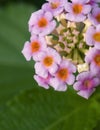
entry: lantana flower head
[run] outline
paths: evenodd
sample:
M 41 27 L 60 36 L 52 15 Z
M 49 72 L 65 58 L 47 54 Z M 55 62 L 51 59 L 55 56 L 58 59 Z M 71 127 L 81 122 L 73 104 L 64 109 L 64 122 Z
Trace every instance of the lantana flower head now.
M 87 99 L 89 98 L 96 89 L 96 87 L 100 85 L 100 22 L 99 18 L 100 12 L 99 0 L 62 0 L 46 0 L 46 3 L 44 3 L 39 11 L 33 12 L 28 22 L 29 26 L 30 37 L 30 42 L 25 42 L 22 52 L 27 61 L 33 59 L 35 63 L 34 62 L 35 73 L 33 77 L 37 81 L 38 85 L 46 89 L 52 88 L 57 91 L 65 91 L 70 87 L 74 88 L 77 92 L 77 94 Z

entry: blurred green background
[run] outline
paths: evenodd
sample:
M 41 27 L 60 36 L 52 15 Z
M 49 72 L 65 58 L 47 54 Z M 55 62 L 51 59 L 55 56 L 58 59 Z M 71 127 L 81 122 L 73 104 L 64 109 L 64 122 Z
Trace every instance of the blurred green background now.
M 70 88 L 65 92 L 56 92 L 52 89 L 46 90 L 38 86 L 36 82 L 34 81 L 33 76 L 34 72 L 33 61 L 27 63 L 21 52 L 25 41 L 29 40 L 30 35 L 28 31 L 28 21 L 32 12 L 38 10 L 45 1 L 43 0 L 0 0 L 0 130 L 100 130 L 100 124 L 99 126 L 100 118 L 100 91 L 99 86 L 97 90 L 89 100 L 86 100 L 79 96 Z

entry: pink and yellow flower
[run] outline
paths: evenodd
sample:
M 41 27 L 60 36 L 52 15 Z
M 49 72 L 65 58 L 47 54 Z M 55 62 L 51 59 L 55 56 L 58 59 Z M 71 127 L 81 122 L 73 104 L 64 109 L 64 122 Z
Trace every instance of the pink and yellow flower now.
M 96 25 L 100 24 L 100 7 L 94 7 L 91 14 L 89 14 L 89 20 L 93 23 L 91 24 Z
M 95 73 L 99 73 L 100 71 L 100 49 L 92 48 L 92 50 L 91 48 L 87 54 L 86 55 L 85 60 L 89 65 L 90 63 L 90 67 L 94 74 Z
M 57 16 L 58 15 L 64 10 L 65 0 L 47 0 L 48 2 L 49 3 L 45 3 L 42 7 L 43 10 L 47 11 L 47 10 L 51 12 L 53 15 L 53 16 Z
M 31 37 L 31 42 L 27 42 L 29 41 L 25 42 L 25 44 L 23 48 L 22 53 L 25 57 L 27 61 L 31 60 L 32 57 L 35 61 L 39 60 L 40 57 L 43 51 L 45 51 L 45 50 L 47 46 L 45 39 L 43 37 L 39 37 L 34 35 L 34 36 Z
M 91 6 L 87 4 L 89 0 L 79 0 L 81 1 L 77 0 L 71 0 L 72 2 L 73 3 L 69 2 L 66 2 L 65 6 L 65 10 L 69 13 L 66 14 L 66 19 L 71 21 L 80 22 L 85 20 L 86 19 L 86 15 L 91 11 Z
M 100 49 L 100 25 L 95 26 L 97 27 L 91 26 L 87 29 L 87 30 L 85 38 L 86 40 L 87 45 L 94 46 L 98 49 Z
M 95 90 L 95 86 L 96 88 L 100 83 L 100 79 L 93 74 L 94 73 L 87 71 L 89 72 L 83 72 L 79 74 L 76 78 L 77 82 L 75 82 L 75 84 L 73 86 L 74 89 L 78 91 L 78 93 L 77 94 L 87 99 L 90 97 Z
M 57 54 L 57 51 L 49 47 L 48 47 L 44 53 L 42 55 L 40 60 L 38 61 L 40 62 L 36 62 L 35 67 L 36 74 L 44 78 L 48 77 L 49 72 L 51 74 L 53 74 L 57 71 L 58 67 L 58 66 L 61 62 L 61 58 L 59 54 L 58 52 Z
M 67 88 L 67 84 L 70 85 L 72 85 L 74 83 L 75 79 L 75 77 L 73 73 L 77 72 L 76 71 L 76 67 L 69 61 L 65 60 L 63 60 L 60 65 L 57 71 L 54 75 L 54 77 L 50 79 L 50 83 L 52 87 L 53 86 L 54 89 L 60 91 L 65 91 Z
M 53 21 L 53 16 L 51 12 L 46 11 L 46 12 L 42 10 L 40 10 L 38 11 L 34 13 L 33 12 L 29 21 L 29 30 L 31 33 L 32 34 L 37 34 L 42 36 L 46 35 L 50 33 L 55 29 L 56 25 L 56 21 L 54 19 Z

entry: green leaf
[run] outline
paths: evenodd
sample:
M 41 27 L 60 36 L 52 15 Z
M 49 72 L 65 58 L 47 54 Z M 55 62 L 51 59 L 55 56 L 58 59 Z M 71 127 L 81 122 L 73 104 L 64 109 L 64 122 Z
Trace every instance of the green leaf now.
M 78 96 L 69 89 L 68 91 L 64 93 L 62 92 L 55 92 L 51 90 L 47 91 L 43 89 L 32 89 L 23 93 L 22 94 L 21 92 L 19 97 L 17 97 L 7 104 L 6 108 L 0 112 L 0 129 L 5 130 L 92 130 L 92 129 L 96 124 L 97 121 L 100 116 L 99 107 L 98 108 L 98 103 L 92 99 L 88 100 L 86 100 Z M 5 124 L 6 122 L 6 126 Z
M 89 100 L 86 100 L 76 94 L 71 88 L 66 92 L 55 92 L 53 89 L 47 90 L 40 88 L 32 78 L 34 73 L 33 66 L 34 62 L 26 62 L 24 57 L 22 56 L 21 51 L 26 40 L 29 40 L 28 26 L 27 23 L 31 14 L 34 10 L 34 8 L 30 6 L 21 4 L 22 5 L 12 5 L 0 10 L 0 130 L 92 130 L 98 128 L 98 123 L 100 120 L 100 110 L 99 112 L 100 104 L 100 93 L 99 95 L 100 90 L 93 95 Z
M 33 69 L 33 63 L 31 64 L 27 62 L 21 53 L 21 51 L 24 45 L 25 40 L 29 40 L 28 25 L 28 21 L 31 14 L 35 9 L 36 8 L 26 5 L 21 4 L 19 5 L 13 5 L 9 6 L 6 8 L 2 8 L 0 11 L 0 105 L 5 104 L 5 102 L 13 98 L 14 95 L 19 93 L 22 89 L 23 90 L 34 87 L 33 86 Z

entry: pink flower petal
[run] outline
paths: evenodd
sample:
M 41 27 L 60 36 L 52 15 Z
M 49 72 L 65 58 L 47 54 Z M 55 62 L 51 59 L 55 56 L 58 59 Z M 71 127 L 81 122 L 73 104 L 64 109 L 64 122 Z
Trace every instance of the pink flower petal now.
M 84 4 L 89 2 L 89 0 L 79 0 L 81 1 L 77 0 L 70 0 L 74 3 L 79 3 Z
M 86 43 L 91 46 L 95 43 L 93 43 L 93 38 L 92 37 L 95 31 L 94 27 L 92 26 L 90 26 L 87 30 L 85 37 Z
M 33 60 L 37 61 L 41 61 L 41 60 L 44 56 L 45 53 L 43 51 L 39 51 L 41 52 L 35 53 L 33 56 L 32 54 Z
M 61 62 L 61 57 L 57 51 L 49 47 L 48 46 L 47 53 L 48 55 L 52 55 L 54 59 L 54 61 L 58 64 L 62 63 Z
M 84 5 L 83 8 L 82 12 L 84 13 L 82 14 L 88 14 L 91 10 L 91 6 L 89 5 Z
M 72 13 L 72 4 L 70 2 L 66 2 L 65 6 L 65 10 L 68 12 Z
M 82 84 L 79 80 L 78 82 L 75 82 L 75 84 L 73 86 L 74 89 L 78 91 L 79 90 L 80 90 Z
M 56 78 L 51 78 L 50 80 L 50 84 L 55 90 L 60 91 L 66 91 L 67 89 L 67 88 L 66 84 L 60 81 Z
M 30 43 L 28 42 L 26 42 L 22 51 L 22 53 L 26 59 L 27 61 L 31 60 L 31 54 L 30 47 Z
M 88 90 L 82 90 L 77 93 L 79 95 L 87 99 L 92 95 L 95 90 L 95 88 L 92 89 L 87 91 Z
M 50 22 L 48 26 L 39 33 L 37 33 L 41 36 L 45 36 L 46 34 L 50 34 L 50 32 L 51 32 L 55 29 L 56 25 L 56 21 L 54 20 L 51 22 Z
M 46 89 L 50 89 L 49 88 L 48 82 L 47 84 L 45 80 L 47 79 L 44 79 L 41 77 L 37 75 L 34 75 L 34 79 L 36 80 L 40 87 L 42 87 Z
M 48 68 L 48 71 L 51 73 L 49 74 L 53 74 L 57 71 L 58 67 L 57 64 L 54 63 L 52 66 L 53 67 Z
M 69 74 L 68 80 L 67 78 L 66 82 L 68 85 L 72 85 L 73 84 L 75 80 L 75 76 L 71 74 L 70 76 Z
M 43 66 L 40 62 L 35 63 L 35 64 L 34 68 L 35 66 L 35 71 L 37 75 L 41 76 L 43 78 L 47 78 L 48 76 L 48 72 Z
M 79 22 L 83 22 L 86 18 L 87 17 L 82 14 L 76 15 L 70 14 L 72 13 L 67 13 L 66 15 L 66 19 L 72 21 Z
M 46 12 L 44 16 L 49 20 L 47 21 L 51 21 L 53 18 L 53 17 L 52 13 L 48 12 Z

